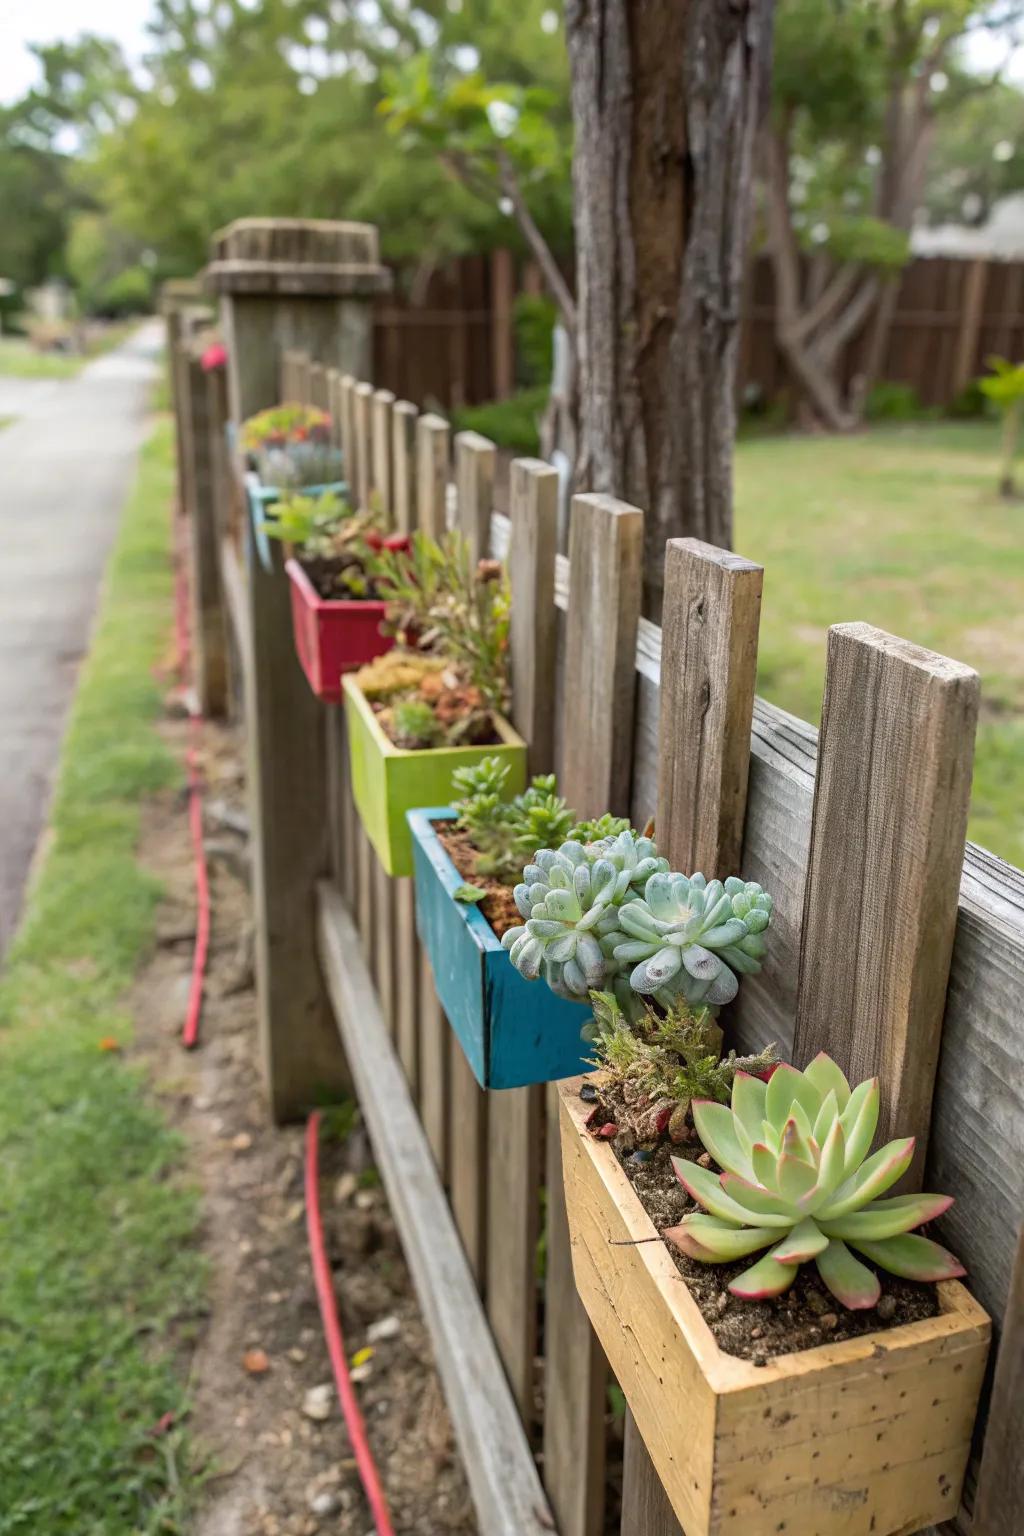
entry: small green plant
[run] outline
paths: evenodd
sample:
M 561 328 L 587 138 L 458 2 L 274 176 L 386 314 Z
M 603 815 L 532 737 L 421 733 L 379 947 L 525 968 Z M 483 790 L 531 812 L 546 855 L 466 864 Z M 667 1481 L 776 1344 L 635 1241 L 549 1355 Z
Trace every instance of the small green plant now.
M 431 706 L 424 700 L 413 698 L 399 700 L 394 706 L 392 711 L 393 733 L 396 745 L 404 748 L 419 749 L 435 747 L 442 743 L 444 734 Z
M 979 388 L 999 409 L 1003 420 L 1002 457 L 999 482 L 999 493 L 1008 499 L 1015 499 L 1017 492 L 1014 476 L 1014 466 L 1018 450 L 1024 404 L 1024 363 L 1015 365 L 1002 358 L 994 356 L 987 360 L 992 373 L 979 380 Z
M 290 441 L 299 442 L 329 436 L 331 419 L 327 413 L 315 407 L 293 402 L 287 402 L 256 413 L 243 423 L 239 435 L 239 445 L 244 452 L 254 453 L 266 446 L 283 446 Z
M 693 1009 L 681 999 L 663 1013 L 648 1005 L 640 1009 L 632 1020 L 626 1017 L 613 993 L 595 992 L 590 996 L 594 1009 L 594 1021 L 584 1033 L 594 1044 L 594 1067 L 605 1072 L 609 1081 L 619 1085 L 623 1107 L 618 1113 L 638 1141 L 651 1141 L 666 1131 L 674 1141 L 686 1139 L 688 1110 L 694 1098 L 727 1103 L 737 1070 L 757 1074 L 768 1072 L 777 1062 L 774 1046 L 755 1056 L 738 1058 L 734 1051 L 722 1057 L 722 1032 L 707 1008 Z
M 573 814 L 557 794 L 555 775 L 535 776 L 526 790 L 509 802 L 502 797 L 510 766 L 496 757 L 485 759 L 478 765 L 457 769 L 453 775 L 453 789 L 460 798 L 452 801 L 458 816 L 457 824 L 469 837 L 478 853 L 477 872 L 512 884 L 525 863 L 539 849 L 564 840 L 573 824 Z
M 295 492 L 284 495 L 274 506 L 274 513 L 262 526 L 268 536 L 296 547 L 300 560 L 322 596 L 363 599 L 376 596 L 372 568 L 379 552 L 384 548 L 398 560 L 408 548 L 408 539 L 401 535 L 385 536 L 381 531 L 379 514 L 371 511 L 357 513 L 336 491 L 328 490 L 317 496 L 305 496 Z
M 675 1158 L 672 1164 L 682 1185 L 703 1210 L 687 1216 L 664 1235 L 689 1257 L 703 1263 L 728 1263 L 771 1249 L 727 1287 L 737 1297 L 757 1299 L 779 1295 L 790 1287 L 801 1264 L 813 1260 L 826 1287 L 844 1307 L 855 1310 L 873 1307 L 881 1296 L 878 1276 L 850 1251 L 852 1247 L 881 1269 L 915 1281 L 940 1281 L 965 1274 L 952 1253 L 912 1230 L 943 1213 L 953 1203 L 949 1197 L 921 1193 L 880 1199 L 909 1168 L 914 1152 L 914 1138 L 892 1141 L 868 1157 L 877 1126 L 880 1103 L 878 1078 L 867 1080 L 852 1090 L 840 1068 L 822 1053 L 803 1071 L 780 1065 L 767 1083 L 745 1072 L 735 1073 L 730 1107 L 708 1100 L 692 1103 L 693 1118 L 700 1139 L 723 1173 Z
M 585 843 L 595 843 L 607 838 L 614 838 L 631 827 L 628 818 L 614 816 L 609 813 L 605 813 L 599 818 L 580 821 L 569 831 L 569 839 Z

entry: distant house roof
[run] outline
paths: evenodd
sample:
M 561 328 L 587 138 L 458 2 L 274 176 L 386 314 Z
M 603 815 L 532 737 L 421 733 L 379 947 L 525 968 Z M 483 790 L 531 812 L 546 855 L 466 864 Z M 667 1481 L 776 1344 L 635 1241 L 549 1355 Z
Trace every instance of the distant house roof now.
M 922 256 L 973 256 L 1009 260 L 1024 258 L 1024 192 L 1005 197 L 994 204 L 987 222 L 980 226 L 946 224 L 929 227 L 919 226 L 912 232 L 911 243 L 914 254 Z

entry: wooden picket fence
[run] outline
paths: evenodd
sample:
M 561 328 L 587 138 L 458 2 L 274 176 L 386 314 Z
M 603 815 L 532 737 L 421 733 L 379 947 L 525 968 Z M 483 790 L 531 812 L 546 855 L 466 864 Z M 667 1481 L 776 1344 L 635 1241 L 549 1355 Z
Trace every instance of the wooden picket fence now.
M 687 539 L 668 544 L 662 628 L 641 617 L 643 511 L 600 494 L 574 497 L 568 557 L 556 553 L 557 475 L 547 464 L 523 459 L 512 465 L 509 518 L 492 512 L 495 446 L 469 432 L 450 440 L 448 424 L 360 378 L 331 344 L 316 355 L 281 343 L 278 331 L 279 396 L 329 408 L 355 501 L 382 507 L 398 530 L 461 528 L 475 549 L 509 561 L 514 724 L 529 743 L 531 771 L 558 768 L 560 790 L 582 815 L 612 810 L 642 825 L 652 816 L 671 867 L 759 880 L 776 900 L 768 959 L 760 976 L 746 978 L 727 1020 L 729 1041 L 745 1052 L 772 1042 L 799 1064 L 824 1047 L 858 1078 L 879 1070 L 884 1088 L 883 1129 L 918 1135 L 915 1182 L 957 1196 L 941 1235 L 967 1263 L 972 1291 L 993 1316 L 1001 1345 L 985 1445 L 979 1437 L 958 1529 L 982 1536 L 1019 1536 L 1024 1529 L 1020 1436 L 1024 1421 L 1024 1265 L 1018 1247 L 1024 1180 L 1024 874 L 964 840 L 979 692 L 971 670 L 861 624 L 830 631 L 821 733 L 753 695 L 763 571 L 748 560 Z M 245 399 L 240 382 L 200 371 L 193 314 L 176 344 L 175 398 L 199 612 L 198 685 L 210 709 L 226 703 L 225 655 L 249 739 L 260 1031 L 270 1103 L 279 1120 L 303 1112 L 316 1095 L 354 1082 L 420 1297 L 483 1533 L 515 1536 L 680 1535 L 629 1414 L 620 1491 L 607 1478 L 608 1368 L 574 1289 L 551 1089 L 482 1092 L 445 1022 L 415 930 L 412 881 L 385 875 L 362 829 L 351 795 L 343 710 L 315 700 L 296 661 L 280 553 L 269 573 L 252 557 L 238 467 L 223 449 L 229 395 Z M 667 1381 L 665 1413 L 686 1420 Z

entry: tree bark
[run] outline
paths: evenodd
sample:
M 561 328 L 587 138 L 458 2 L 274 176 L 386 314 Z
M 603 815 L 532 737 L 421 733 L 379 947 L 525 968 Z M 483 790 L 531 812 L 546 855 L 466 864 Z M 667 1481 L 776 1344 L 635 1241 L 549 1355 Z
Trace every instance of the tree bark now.
M 567 0 L 566 15 L 575 133 L 574 181 L 577 264 L 577 329 L 580 423 L 576 484 L 624 498 L 646 509 L 645 576 L 648 612 L 660 612 L 665 539 L 686 534 L 728 548 L 732 539 L 732 456 L 735 427 L 735 382 L 755 134 L 767 96 L 773 0 Z

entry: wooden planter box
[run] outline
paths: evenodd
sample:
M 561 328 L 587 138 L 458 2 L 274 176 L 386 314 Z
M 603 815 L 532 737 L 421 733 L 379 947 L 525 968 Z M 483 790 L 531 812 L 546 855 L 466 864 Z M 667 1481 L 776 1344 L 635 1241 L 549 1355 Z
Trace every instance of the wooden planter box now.
M 381 625 L 386 615 L 386 603 L 377 600 L 324 599 L 318 593 L 298 560 L 290 557 L 285 567 L 290 582 L 293 629 L 297 654 L 312 690 L 319 698 L 332 703 L 341 701 L 341 674 L 360 667 L 391 648 L 393 640 L 381 633 Z
M 589 1006 L 559 998 L 541 983 L 528 983 L 515 969 L 486 918 L 475 904 L 456 901 L 452 893 L 464 882 L 431 824 L 438 820 L 454 820 L 455 812 L 446 807 L 409 811 L 407 817 L 413 840 L 417 929 L 430 961 L 438 997 L 477 1080 L 483 1088 L 512 1088 L 551 1081 L 584 1071 L 592 1049 L 581 1040 L 581 1030 L 592 1015 Z
M 582 1129 L 589 1110 L 578 1098 L 579 1079 L 559 1085 L 562 1156 L 575 1283 L 686 1536 L 903 1536 L 956 1515 L 989 1344 L 990 1319 L 959 1282 L 939 1284 L 940 1315 L 931 1319 L 774 1359 L 761 1368 L 721 1351 L 679 1274 L 657 1232 L 607 1143 L 595 1141 Z
M 364 828 L 387 874 L 404 877 L 413 873 L 412 834 L 406 818 L 407 811 L 450 801 L 454 769 L 477 764 L 486 757 L 497 756 L 511 765 L 504 789 L 509 799 L 524 789 L 526 782 L 526 744 L 507 721 L 499 717 L 497 723 L 501 741 L 498 745 L 414 750 L 399 749 L 387 738 L 366 698 L 351 676 L 346 676 L 343 683 L 353 796 Z

